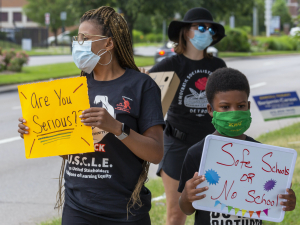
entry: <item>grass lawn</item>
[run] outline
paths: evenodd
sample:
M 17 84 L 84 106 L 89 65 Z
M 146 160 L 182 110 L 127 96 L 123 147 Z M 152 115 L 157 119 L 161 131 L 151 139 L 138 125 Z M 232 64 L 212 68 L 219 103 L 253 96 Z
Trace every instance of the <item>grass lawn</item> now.
M 22 73 L 8 74 L 0 74 L 0 85 L 3 85 L 21 83 L 30 82 L 42 80 L 46 80 L 52 78 L 58 78 L 62 77 L 75 76 L 80 74 L 80 71 L 73 62 L 69 63 L 64 63 L 54 64 L 39 66 L 24 67 Z M 146 57 L 136 56 L 135 59 L 137 66 L 142 67 L 148 66 L 154 64 L 154 57 Z
M 291 212 L 287 212 L 284 219 L 281 223 L 269 222 L 264 222 L 264 225 L 278 225 L 276 224 L 285 225 L 296 225 L 300 224 L 300 167 L 300 156 L 299 158 L 300 152 L 300 138 L 300 123 L 297 123 L 290 126 L 262 135 L 258 139 L 261 143 L 272 145 L 291 148 L 297 151 L 298 155 L 294 171 L 292 183 L 293 183 L 292 188 L 296 194 L 297 198 L 297 202 L 295 210 Z
M 231 57 L 244 57 L 261 56 L 277 55 L 288 54 L 300 54 L 300 51 L 268 51 L 264 52 L 219 52 L 219 53 L 218 57 L 222 58 Z
M 300 122 L 285 128 L 262 135 L 257 140 L 265 144 L 275 145 L 278 146 L 291 148 L 295 149 L 300 156 L 300 143 L 292 143 L 300 140 Z M 297 200 L 296 209 L 291 212 L 287 212 L 284 219 L 281 223 L 277 223 L 264 221 L 263 224 L 266 225 L 296 225 L 300 224 L 300 166 L 300 157 L 298 157 L 295 168 L 293 178 L 293 189 L 297 196 Z M 150 214 L 151 220 L 153 225 L 164 225 L 166 220 L 166 200 L 161 200 L 152 203 L 152 208 Z M 145 185 L 151 190 L 153 198 L 160 196 L 164 193 L 164 188 L 162 182 L 162 180 L 158 178 L 159 179 L 152 179 Z M 55 219 L 54 221 L 41 223 L 40 225 L 57 225 L 61 224 L 60 219 Z M 192 215 L 187 218 L 186 225 L 194 225 L 194 215 Z
M 136 47 L 146 47 L 150 46 L 159 47 L 163 46 L 163 43 L 162 42 L 154 43 L 150 43 L 144 42 L 146 43 L 134 43 L 133 45 L 134 49 Z

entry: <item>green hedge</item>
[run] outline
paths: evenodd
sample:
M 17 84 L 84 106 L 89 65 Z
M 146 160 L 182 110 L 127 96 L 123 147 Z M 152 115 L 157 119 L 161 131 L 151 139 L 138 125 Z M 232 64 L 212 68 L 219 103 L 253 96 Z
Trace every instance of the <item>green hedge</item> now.
M 144 35 L 143 32 L 137 30 L 133 30 L 133 42 L 135 43 L 148 42 L 153 43 L 162 42 L 163 37 L 162 34 L 149 33 L 149 34 Z
M 248 40 L 248 36 L 246 31 L 242 29 L 238 28 L 236 28 L 230 29 L 229 27 L 225 27 L 226 32 L 226 37 L 223 38 L 215 47 L 220 51 L 242 52 L 249 52 L 250 50 L 250 44 Z
M 265 46 L 266 49 L 273 50 L 282 51 L 284 50 L 289 51 L 296 50 L 300 50 L 300 42 L 298 41 L 294 38 L 287 36 L 282 36 L 278 37 L 257 37 L 254 39 L 257 43 L 257 45 L 261 46 Z

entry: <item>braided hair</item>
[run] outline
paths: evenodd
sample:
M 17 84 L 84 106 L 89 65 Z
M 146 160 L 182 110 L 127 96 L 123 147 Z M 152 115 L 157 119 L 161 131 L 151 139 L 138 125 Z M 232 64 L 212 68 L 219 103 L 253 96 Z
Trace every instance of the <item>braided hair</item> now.
M 139 70 L 134 61 L 133 53 L 132 42 L 127 23 L 125 19 L 111 7 L 106 6 L 102 6 L 101 8 L 95 9 L 90 10 L 83 14 L 81 18 L 80 22 L 89 21 L 93 22 L 97 25 L 102 29 L 102 35 L 113 38 L 115 49 L 116 56 L 119 63 L 121 67 L 125 68 L 125 67 L 133 69 L 139 72 Z M 140 193 L 142 188 L 144 184 L 147 180 L 150 163 L 145 160 L 142 165 L 142 171 L 139 178 L 134 190 L 128 202 L 127 207 L 127 217 L 130 209 L 136 205 L 142 207 L 142 202 L 140 198 Z M 56 208 L 60 209 L 64 202 L 64 191 L 62 191 L 63 184 L 62 186 L 63 173 L 65 166 L 65 158 L 63 161 L 59 181 L 59 191 L 57 195 L 57 199 Z M 84 71 L 81 71 L 81 76 L 85 76 Z
M 106 6 L 102 6 L 97 9 L 93 9 L 88 11 L 81 16 L 80 23 L 85 21 L 89 21 L 93 22 L 98 25 L 102 31 L 102 35 L 113 38 L 116 51 L 115 51 L 117 59 L 121 67 L 124 68 L 126 67 L 139 71 L 139 70 L 134 61 L 133 53 L 132 42 L 127 23 L 125 19 L 111 7 Z M 81 75 L 84 75 L 84 72 L 82 70 Z

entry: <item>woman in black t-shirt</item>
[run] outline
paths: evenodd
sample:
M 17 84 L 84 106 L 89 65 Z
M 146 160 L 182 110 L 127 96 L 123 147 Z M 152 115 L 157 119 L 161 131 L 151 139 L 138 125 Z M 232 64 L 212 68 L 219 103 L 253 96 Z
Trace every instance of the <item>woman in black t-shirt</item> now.
M 149 211 L 151 207 L 151 193 L 144 185 L 147 175 L 150 162 L 158 164 L 163 156 L 163 127 L 164 123 L 161 104 L 160 89 L 148 75 L 140 73 L 134 62 L 132 44 L 127 24 L 124 18 L 111 7 L 100 7 L 100 8 L 87 11 L 81 18 L 78 36 L 73 37 L 73 46 L 72 55 L 75 63 L 82 71 L 81 75 L 87 77 L 88 91 L 91 108 L 87 109 L 82 112 L 81 120 L 85 125 L 93 127 L 93 132 L 95 152 L 91 153 L 69 155 L 64 173 L 65 185 L 65 199 L 62 220 L 62 225 L 90 224 L 113 225 L 123 224 L 134 225 L 150 225 Z M 24 125 L 25 120 L 20 117 L 19 132 L 22 137 L 30 132 L 29 128 Z M 59 206 L 64 202 L 59 201 Z
M 207 112 L 207 101 L 205 89 L 208 76 L 214 71 L 219 68 L 226 67 L 225 61 L 211 56 L 207 52 L 207 48 L 219 42 L 225 35 L 224 27 L 217 23 L 213 22 L 213 18 L 209 11 L 203 8 L 193 8 L 185 14 L 183 21 L 172 21 L 167 32 L 170 40 L 176 43 L 175 48 L 176 55 L 163 60 L 152 68 L 149 72 L 175 71 L 180 79 L 180 83 L 179 87 L 167 114 L 167 125 L 164 135 L 164 156 L 156 173 L 162 177 L 166 193 L 167 207 L 167 225 L 184 224 L 186 216 L 180 209 L 178 203 L 180 194 L 177 190 L 179 183 L 181 169 L 186 153 L 189 148 L 207 135 L 216 131 L 211 123 L 211 118 Z

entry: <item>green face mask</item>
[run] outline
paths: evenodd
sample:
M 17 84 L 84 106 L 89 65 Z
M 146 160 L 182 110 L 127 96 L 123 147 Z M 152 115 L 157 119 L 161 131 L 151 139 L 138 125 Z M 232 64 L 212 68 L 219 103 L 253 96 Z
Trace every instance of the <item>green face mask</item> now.
M 216 129 L 219 133 L 225 136 L 233 137 L 238 136 L 244 133 L 250 126 L 252 120 L 250 110 L 246 110 L 248 111 L 238 111 L 218 112 L 214 111 L 213 114 L 212 123 Z

